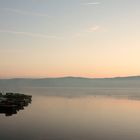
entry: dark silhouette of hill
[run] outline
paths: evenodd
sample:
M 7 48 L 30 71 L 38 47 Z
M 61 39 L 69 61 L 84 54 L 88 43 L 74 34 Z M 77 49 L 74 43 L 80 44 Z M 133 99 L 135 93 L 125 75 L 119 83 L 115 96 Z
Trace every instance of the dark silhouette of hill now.
M 13 86 L 22 87 L 31 87 L 29 86 L 36 87 L 74 87 L 72 86 L 77 87 L 77 86 L 84 87 L 127 87 L 131 86 L 134 87 L 140 87 L 140 76 L 131 76 L 127 77 L 123 77 L 107 78 L 92 78 L 74 77 L 69 77 L 51 78 L 42 78 L 36 79 L 26 78 L 22 78 L 4 79 L 0 79 L 0 87 L 4 87 L 8 86 L 13 87 Z

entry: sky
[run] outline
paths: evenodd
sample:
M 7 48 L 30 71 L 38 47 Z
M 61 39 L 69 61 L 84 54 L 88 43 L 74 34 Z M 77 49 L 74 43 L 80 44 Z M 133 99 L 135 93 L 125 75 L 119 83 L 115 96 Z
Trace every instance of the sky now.
M 140 0 L 0 0 L 0 78 L 10 78 L 23 77 L 27 78 L 52 77 L 65 77 L 63 76 L 90 77 L 92 78 L 97 77 L 111 77 L 140 75 L 140 31 Z

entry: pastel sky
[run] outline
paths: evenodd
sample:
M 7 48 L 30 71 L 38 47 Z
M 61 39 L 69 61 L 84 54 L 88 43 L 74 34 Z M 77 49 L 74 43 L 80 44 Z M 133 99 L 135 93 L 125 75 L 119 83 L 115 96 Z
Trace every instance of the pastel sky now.
M 119 76 L 140 75 L 140 0 L 0 0 L 0 78 L 27 77 L 52 77 L 71 76 L 94 77 L 112 77 Z

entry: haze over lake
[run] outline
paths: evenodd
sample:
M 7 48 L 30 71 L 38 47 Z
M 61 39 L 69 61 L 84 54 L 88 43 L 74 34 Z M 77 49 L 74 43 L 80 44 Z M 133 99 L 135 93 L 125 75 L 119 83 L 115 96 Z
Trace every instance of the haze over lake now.
M 6 86 L 6 82 L 4 87 L 0 86 L 4 91 L 10 91 L 23 93 L 33 95 L 32 102 L 29 106 L 24 108 L 24 110 L 20 110 L 17 114 L 7 117 L 3 114 L 0 114 L 0 125 L 2 126 L 0 129 L 0 139 L 5 140 L 13 140 L 17 139 L 24 140 L 94 140 L 102 140 L 106 139 L 111 140 L 136 140 L 140 139 L 139 129 L 140 129 L 139 123 L 140 121 L 140 88 L 133 83 L 137 83 L 139 86 L 139 79 L 131 81 L 132 85 L 110 86 L 105 87 L 93 86 L 63 86 L 26 86 L 22 86 L 22 81 L 20 78 L 20 86 L 15 86 L 14 83 Z M 131 82 L 126 80 L 122 82 L 124 83 Z M 73 79 L 66 78 L 68 81 Z M 32 84 L 37 80 L 33 80 Z M 7 79 L 7 84 L 9 81 Z M 134 84 L 136 86 L 131 86 Z M 103 82 L 102 80 L 99 82 Z

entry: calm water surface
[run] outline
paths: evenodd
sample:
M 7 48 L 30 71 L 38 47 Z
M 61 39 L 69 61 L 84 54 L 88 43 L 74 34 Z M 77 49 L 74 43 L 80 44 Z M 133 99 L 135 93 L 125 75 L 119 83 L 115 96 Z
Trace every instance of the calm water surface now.
M 3 114 L 0 114 L 0 140 L 140 140 L 140 108 L 139 93 L 139 89 L 103 89 L 88 89 L 60 88 L 24 88 L 22 89 L 17 89 L 15 90 L 27 94 L 32 94 L 33 96 L 32 102 L 29 106 L 24 108 L 24 110 L 20 110 L 17 114 L 7 117 Z

